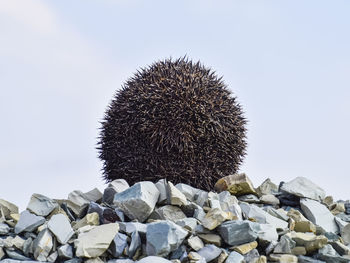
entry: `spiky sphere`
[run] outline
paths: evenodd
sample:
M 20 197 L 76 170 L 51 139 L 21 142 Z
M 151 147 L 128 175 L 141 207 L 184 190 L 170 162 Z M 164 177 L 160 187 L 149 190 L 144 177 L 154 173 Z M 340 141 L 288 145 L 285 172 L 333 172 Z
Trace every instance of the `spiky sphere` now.
M 98 144 L 99 156 L 103 161 L 104 178 L 107 182 L 115 179 L 122 178 L 132 184 L 141 181 L 147 180 L 155 182 L 162 178 L 175 183 L 183 182 L 202 189 L 212 190 L 214 185 L 219 178 L 236 172 L 244 157 L 246 146 L 246 122 L 241 107 L 221 79 L 216 76 L 215 72 L 203 66 L 200 62 L 194 63 L 186 58 L 182 58 L 175 60 L 170 59 L 163 61 L 159 61 L 139 71 L 123 85 L 121 90 L 117 91 L 106 112 L 102 125 Z

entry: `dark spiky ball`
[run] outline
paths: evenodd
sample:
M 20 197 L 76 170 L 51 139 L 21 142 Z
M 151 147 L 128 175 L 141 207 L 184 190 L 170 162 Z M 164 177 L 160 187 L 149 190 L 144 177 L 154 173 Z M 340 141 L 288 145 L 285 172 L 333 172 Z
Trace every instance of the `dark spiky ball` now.
M 246 123 L 241 107 L 221 79 L 217 77 L 211 69 L 206 68 L 200 63 L 194 63 L 185 58 L 176 60 L 169 59 L 157 62 L 139 71 L 123 85 L 121 90 L 117 92 L 106 112 L 102 125 L 98 149 L 100 157 L 103 161 L 104 179 L 110 181 L 120 178 L 127 180 L 131 184 L 146 180 L 155 182 L 162 178 L 175 183 L 186 183 L 196 187 L 212 191 L 214 185 L 219 178 L 236 172 L 244 157 L 246 146 Z

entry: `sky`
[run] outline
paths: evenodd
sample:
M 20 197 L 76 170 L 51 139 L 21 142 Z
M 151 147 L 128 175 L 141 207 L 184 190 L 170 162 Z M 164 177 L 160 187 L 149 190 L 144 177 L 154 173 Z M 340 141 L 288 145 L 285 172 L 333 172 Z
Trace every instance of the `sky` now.
M 239 171 L 246 173 L 256 188 L 268 177 L 277 184 L 281 181 L 288 181 L 302 175 L 321 187 L 336 199 L 350 199 L 349 183 L 350 143 L 350 33 L 350 1 L 298 0 L 234 0 L 220 1 L 198 0 L 159 1 L 111 0 L 42 1 L 38 0 L 1 0 L 0 5 L 0 177 L 0 197 L 25 209 L 33 192 L 53 198 L 66 198 L 72 190 L 88 191 L 96 187 L 103 191 L 105 184 L 102 179 L 101 165 L 96 148 L 101 119 L 116 90 L 140 68 L 159 60 L 184 56 L 213 69 L 224 81 L 242 106 L 248 121 L 248 143 L 247 156 Z

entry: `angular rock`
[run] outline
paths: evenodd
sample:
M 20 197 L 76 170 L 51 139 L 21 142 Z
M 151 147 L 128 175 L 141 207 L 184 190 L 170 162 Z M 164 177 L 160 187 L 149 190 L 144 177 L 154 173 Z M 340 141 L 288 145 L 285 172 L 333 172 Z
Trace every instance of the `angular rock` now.
M 276 194 L 278 191 L 278 186 L 271 181 L 270 178 L 267 178 L 256 190 L 257 193 L 259 197 L 260 197 L 264 195 Z
M 14 230 L 16 234 L 17 234 L 27 231 L 25 232 L 30 232 L 34 231 L 37 227 L 45 223 L 45 218 L 41 216 L 38 216 L 29 212 L 28 210 L 24 210 L 20 215 L 20 218 L 16 225 Z
M 238 197 L 238 200 L 242 202 L 251 203 L 260 203 L 260 201 L 258 197 L 256 195 L 252 194 L 248 194 L 246 195 L 242 195 Z
M 218 227 L 218 231 L 225 242 L 229 245 L 234 246 L 244 244 L 250 242 L 255 241 L 258 236 L 258 232 L 260 231 L 258 224 L 248 221 L 249 220 L 240 221 L 236 220 L 238 221 L 228 221 L 223 223 Z
M 275 217 L 285 221 L 288 222 L 289 218 L 287 215 L 287 213 L 282 209 L 276 209 L 270 206 L 266 206 L 268 207 L 263 207 L 264 211 L 265 211 L 271 215 Z
M 69 193 L 67 203 L 67 207 L 79 218 L 81 218 L 83 216 L 87 209 L 90 202 L 90 201 L 89 197 L 79 190 L 76 190 Z
M 348 263 L 350 260 L 349 258 L 346 258 L 341 256 L 333 249 L 331 245 L 328 244 L 326 245 L 318 251 L 317 258 L 323 260 L 327 262 L 338 263 Z
M 325 236 L 321 235 L 317 236 L 315 234 L 311 233 L 304 233 L 296 232 L 292 232 L 285 235 L 287 235 L 291 237 L 296 243 L 297 246 L 302 246 L 306 248 L 307 253 L 311 253 L 321 248 L 327 244 L 328 240 Z
M 248 243 L 233 247 L 233 250 L 237 252 L 238 252 L 243 255 L 248 253 L 252 250 L 256 248 L 258 245 L 259 244 L 255 241 Z
M 104 253 L 107 250 L 118 231 L 119 227 L 117 223 L 112 223 L 93 227 L 93 229 L 83 233 L 79 234 L 78 238 L 74 241 L 74 245 L 76 250 L 76 256 L 79 257 L 93 258 L 98 257 Z
M 197 251 L 204 247 L 204 244 L 202 240 L 197 236 L 192 236 L 187 239 L 188 246 L 189 245 L 193 250 Z
M 154 219 L 165 220 L 169 220 L 175 222 L 179 220 L 187 218 L 186 217 L 186 216 L 182 210 L 177 206 L 171 205 L 165 205 L 158 208 L 156 208 L 150 216 L 149 218 Z
M 324 261 L 318 260 L 310 257 L 304 256 L 298 256 L 298 263 L 327 263 Z
M 292 208 L 292 209 L 289 210 L 287 215 L 295 221 L 294 231 L 299 232 L 311 232 L 316 233 L 316 226 L 310 221 L 305 218 L 299 211 Z
M 34 257 L 36 260 L 41 261 L 46 261 L 53 247 L 53 239 L 51 234 L 49 230 L 48 229 L 44 229 L 38 234 L 37 238 L 33 241 Z
M 15 260 L 20 263 L 21 262 L 26 261 L 33 262 L 29 260 L 31 259 L 25 256 L 19 252 L 15 250 L 5 249 L 6 253 L 8 257 Z M 0 262 L 2 262 L 1 260 Z
M 167 203 L 168 193 L 168 185 L 166 179 L 160 179 L 155 185 L 157 188 L 159 192 L 159 195 L 157 203 L 159 204 L 163 204 Z
M 109 248 L 110 253 L 114 256 L 113 257 L 117 258 L 122 255 L 124 250 L 128 244 L 127 242 L 128 236 L 119 232 L 120 233 L 117 233 L 112 242 Z
M 76 230 L 83 227 L 88 225 L 92 226 L 96 226 L 99 225 L 99 216 L 97 212 L 92 212 L 94 213 L 89 213 L 84 216 L 83 218 L 76 222 L 73 226 L 73 230 Z
M 278 254 L 292 254 L 292 249 L 295 248 L 296 244 L 296 242 L 292 240 L 292 238 L 291 237 L 287 235 L 283 235 L 280 239 L 280 240 L 275 247 L 273 253 Z
M 18 214 L 18 207 L 14 204 L 10 202 L 3 199 L 0 199 L 0 220 L 1 218 L 1 217 L 5 219 L 11 219 L 10 216 L 12 214 Z
M 57 249 L 58 255 L 59 257 L 65 259 L 72 259 L 74 255 L 73 254 L 73 247 L 71 245 L 67 244 L 61 246 Z
M 238 220 L 242 220 L 242 211 L 238 203 L 238 201 L 236 197 L 230 194 L 230 192 L 226 191 L 224 191 L 218 194 L 218 199 L 220 203 L 221 209 L 226 212 L 231 212 Z
M 182 206 L 187 204 L 187 200 L 185 195 L 179 190 L 170 182 L 168 182 L 168 192 L 167 190 L 168 196 L 168 203 L 172 205 Z
M 219 257 L 221 253 L 221 249 L 215 246 L 216 245 L 209 244 L 211 245 L 207 245 L 202 248 L 197 252 L 201 257 L 205 258 L 206 262 L 209 262 Z
M 334 215 L 328 210 L 326 206 L 316 201 L 304 198 L 300 200 L 301 209 L 306 217 L 308 219 L 313 223 L 321 227 L 326 231 L 329 232 L 338 233 L 338 227 L 334 219 Z
M 193 187 L 187 184 L 179 183 L 175 185 L 176 188 L 186 196 L 187 200 L 192 201 L 196 200 L 195 199 L 195 195 L 202 190 Z
M 7 235 L 9 233 L 10 229 L 10 228 L 7 224 L 3 223 L 0 223 L 0 235 Z
M 213 244 L 219 247 L 221 247 L 222 241 L 222 237 L 221 239 L 220 235 L 214 234 L 210 233 L 212 234 L 199 234 L 198 236 L 207 244 Z
M 53 263 L 57 260 L 58 256 L 58 252 L 56 251 L 54 252 L 53 252 L 47 257 L 47 261 Z
M 273 262 L 290 263 L 298 263 L 298 259 L 295 255 L 283 254 L 270 254 L 269 256 L 269 260 Z
M 348 224 L 342 228 L 341 232 L 341 236 L 343 240 L 345 243 L 346 244 L 350 244 L 350 223 Z
M 255 190 L 249 178 L 243 173 L 239 174 L 235 174 L 224 177 L 219 179 L 216 183 L 214 187 L 218 192 L 221 192 L 226 190 L 230 192 L 232 194 L 238 196 L 246 194 L 256 194 Z
M 14 237 L 11 242 L 13 246 L 20 250 L 21 251 L 23 250 L 23 246 L 25 241 L 24 239 L 17 235 L 17 236 Z
M 84 194 L 85 198 L 86 198 L 91 202 L 97 203 L 101 202 L 103 195 L 98 188 L 95 188 L 85 193 Z
M 141 239 L 139 234 L 136 230 L 135 232 L 133 232 L 131 236 L 131 240 L 130 245 L 128 251 L 128 255 L 131 259 L 133 257 L 136 252 L 141 246 Z
M 178 225 L 191 232 L 193 232 L 196 228 L 198 221 L 197 219 L 193 218 L 182 218 L 184 219 L 177 220 L 175 223 Z
M 257 232 L 259 240 L 259 243 L 269 243 L 273 241 L 277 241 L 278 239 L 278 234 L 274 225 L 268 224 L 257 224 L 257 228 L 258 232 Z
M 213 230 L 223 222 L 226 220 L 234 219 L 232 213 L 228 212 L 225 212 L 220 209 L 216 208 L 214 208 L 210 210 L 209 211 L 205 216 L 201 223 L 206 228 L 210 230 Z
M 72 236 L 73 236 L 74 232 L 70 224 L 69 220 L 66 215 L 61 214 L 57 214 L 52 216 L 50 220 L 48 222 L 48 227 L 50 230 L 61 244 L 66 244 Z
M 44 216 L 44 217 L 50 214 L 54 209 L 58 207 L 58 203 L 51 199 L 43 195 L 39 194 L 33 194 L 30 199 L 27 209 L 28 210 L 35 214 L 39 216 Z
M 271 224 L 275 226 L 275 228 L 280 229 L 284 229 L 288 228 L 288 223 L 278 218 L 271 215 L 259 207 L 255 205 L 245 203 L 241 203 L 240 205 L 244 214 L 245 214 L 247 218 L 253 218 L 257 222 L 263 224 Z
M 232 252 L 231 252 L 225 262 L 226 263 L 241 263 L 245 262 L 244 257 L 242 255 L 235 251 L 234 251 Z
M 295 195 L 299 197 L 304 197 L 319 201 L 322 201 L 325 197 L 326 195 L 324 190 L 306 178 L 304 177 L 298 177 L 287 183 L 284 183 L 280 188 L 280 190 Z
M 147 238 L 146 249 L 147 255 L 167 256 L 171 252 L 177 249 L 181 245 L 188 233 L 188 232 L 181 227 L 170 221 L 160 221 L 158 222 L 150 223 L 147 227 L 146 240 Z
M 271 194 L 265 194 L 267 195 L 263 195 L 260 197 L 260 201 L 265 204 L 274 205 L 279 205 L 280 202 L 278 198 Z
M 147 181 L 143 181 L 135 184 L 131 187 L 120 193 L 117 193 L 114 198 L 114 204 L 118 207 L 131 219 L 136 219 L 140 222 L 144 222 L 152 212 L 158 200 L 159 192 L 156 186 L 151 182 Z

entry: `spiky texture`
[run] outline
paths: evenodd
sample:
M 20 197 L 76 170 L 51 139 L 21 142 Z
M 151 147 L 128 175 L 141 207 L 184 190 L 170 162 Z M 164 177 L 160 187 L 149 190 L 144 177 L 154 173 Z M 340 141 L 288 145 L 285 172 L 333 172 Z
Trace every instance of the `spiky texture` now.
M 194 63 L 186 58 L 182 58 L 175 60 L 170 59 L 163 61 L 159 61 L 139 71 L 123 85 L 121 90 L 117 91 L 115 96 L 106 112 L 102 125 L 98 150 L 103 163 L 104 179 L 110 181 L 120 178 L 126 179 L 131 184 L 145 180 L 149 180 L 155 182 L 161 178 L 165 178 L 174 183 L 183 182 L 202 189 L 212 190 L 214 185 L 219 178 L 236 172 L 244 157 L 246 145 L 246 122 L 241 108 L 224 83 L 212 70 L 204 67 L 200 62 Z

